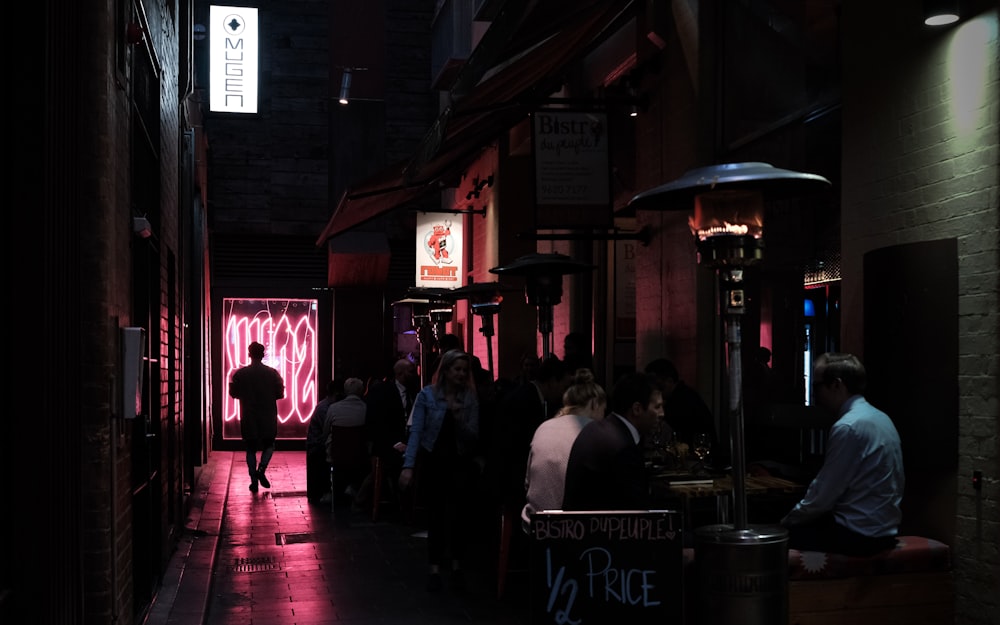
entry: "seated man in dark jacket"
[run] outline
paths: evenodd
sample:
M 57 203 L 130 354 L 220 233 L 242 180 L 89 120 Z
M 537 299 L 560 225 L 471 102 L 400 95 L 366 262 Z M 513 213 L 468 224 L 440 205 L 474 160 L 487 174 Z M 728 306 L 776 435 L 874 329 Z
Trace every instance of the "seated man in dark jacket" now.
M 708 434 L 712 448 L 720 452 L 714 420 L 711 410 L 695 389 L 684 382 L 673 362 L 664 358 L 659 358 L 648 363 L 644 371 L 653 376 L 658 384 L 663 396 L 663 411 L 664 419 L 680 441 L 689 445 L 693 449 L 695 435 L 701 433 Z
M 385 487 L 393 494 L 402 467 L 407 438 L 407 420 L 419 387 L 419 380 L 415 364 L 406 358 L 395 361 L 392 377 L 377 383 L 370 388 L 365 398 L 367 408 L 366 424 L 371 456 L 380 460 L 380 476 L 370 475 L 364 484 L 356 500 L 356 504 L 366 506 L 373 503 L 372 498 Z M 372 480 L 380 477 L 382 482 L 377 489 Z
M 611 405 L 613 412 L 603 420 L 596 420 L 583 427 L 572 447 L 567 466 L 563 510 L 618 510 L 649 509 L 649 488 L 644 463 L 641 439 L 652 432 L 662 415 L 663 399 L 651 376 L 641 373 L 633 373 L 622 378 L 613 389 Z

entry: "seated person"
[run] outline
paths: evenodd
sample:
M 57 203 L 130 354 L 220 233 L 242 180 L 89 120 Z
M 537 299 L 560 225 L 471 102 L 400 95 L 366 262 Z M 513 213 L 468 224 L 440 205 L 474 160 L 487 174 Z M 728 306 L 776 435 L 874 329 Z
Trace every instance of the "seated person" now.
M 383 487 L 394 493 L 402 467 L 403 455 L 406 449 L 407 429 L 406 424 L 415 395 L 419 388 L 419 379 L 415 364 L 406 358 L 395 361 L 391 378 L 374 384 L 364 398 L 367 409 L 365 421 L 371 456 L 380 460 L 384 484 L 376 486 L 371 475 L 366 479 L 355 503 L 365 505 L 373 503 L 371 497 Z
M 581 430 L 572 447 L 567 464 L 564 498 L 562 508 L 566 510 L 602 510 L 649 509 L 649 488 L 641 443 L 642 436 L 649 436 L 662 414 L 663 398 L 651 375 L 632 372 L 616 382 L 612 395 L 612 413 L 604 419 L 592 421 Z
M 563 407 L 556 416 L 540 424 L 536 430 L 531 441 L 525 481 L 527 492 L 527 501 L 521 512 L 524 528 L 528 528 L 533 513 L 540 510 L 558 510 L 562 507 L 567 463 L 572 446 L 579 432 L 593 420 L 605 418 L 606 394 L 602 387 L 594 381 L 593 373 L 588 369 L 578 369 L 573 378 L 573 383 L 563 394 Z
M 862 395 L 866 384 L 866 372 L 860 361 L 852 354 L 825 353 L 814 364 L 814 395 L 820 407 L 839 417 L 831 429 L 823 464 L 804 496 L 782 520 L 781 524 L 789 529 L 789 547 L 793 549 L 832 552 L 855 556 L 868 556 L 894 546 L 901 517 L 900 505 L 904 489 L 904 476 L 901 443 L 896 429 L 888 416 L 867 402 Z
M 325 397 L 317 403 L 311 416 L 307 430 L 306 445 L 307 467 L 307 499 L 311 502 L 320 500 L 329 490 L 329 478 L 328 474 L 329 466 L 326 461 L 325 440 L 323 436 L 326 420 L 326 416 L 329 406 L 342 398 L 343 381 L 331 380 L 327 384 L 327 392 Z
M 362 396 L 364 392 L 364 382 L 358 378 L 348 378 L 344 383 L 345 398 L 332 404 L 328 407 L 323 436 L 326 446 L 326 458 L 333 471 L 335 482 L 334 498 L 343 491 L 351 496 L 355 494 L 367 472 L 369 465 L 369 459 L 365 428 L 366 414 L 366 406 Z
M 694 436 L 701 433 L 709 435 L 711 449 L 721 451 L 711 410 L 696 390 L 682 380 L 674 363 L 666 358 L 657 358 L 646 365 L 645 372 L 653 376 L 658 384 L 663 396 L 663 411 L 664 419 L 680 442 L 687 444 L 693 450 Z

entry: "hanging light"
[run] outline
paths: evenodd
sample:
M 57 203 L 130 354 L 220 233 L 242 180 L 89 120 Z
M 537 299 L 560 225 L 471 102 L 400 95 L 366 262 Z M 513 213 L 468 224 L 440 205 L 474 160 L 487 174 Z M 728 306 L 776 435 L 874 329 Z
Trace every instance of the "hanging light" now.
M 352 68 L 344 68 L 342 78 L 338 102 L 343 105 L 348 104 L 349 95 L 352 78 Z

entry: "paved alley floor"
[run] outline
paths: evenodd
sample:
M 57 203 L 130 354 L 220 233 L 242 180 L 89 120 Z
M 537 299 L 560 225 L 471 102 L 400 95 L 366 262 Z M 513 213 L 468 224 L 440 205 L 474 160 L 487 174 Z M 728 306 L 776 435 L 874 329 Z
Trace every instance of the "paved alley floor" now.
M 334 515 L 329 505 L 310 504 L 306 497 L 305 452 L 276 452 L 267 472 L 272 488 L 250 492 L 243 452 L 213 452 L 209 462 L 202 468 L 185 536 L 171 562 L 163 584 L 145 625 L 404 625 L 463 623 L 519 625 L 528 623 L 527 585 L 517 574 L 509 577 L 503 599 L 496 598 L 496 582 L 489 556 L 469 571 L 469 589 L 463 594 L 454 593 L 447 587 L 440 593 L 426 592 L 426 540 L 421 528 L 408 526 L 397 517 L 373 522 L 368 514 Z

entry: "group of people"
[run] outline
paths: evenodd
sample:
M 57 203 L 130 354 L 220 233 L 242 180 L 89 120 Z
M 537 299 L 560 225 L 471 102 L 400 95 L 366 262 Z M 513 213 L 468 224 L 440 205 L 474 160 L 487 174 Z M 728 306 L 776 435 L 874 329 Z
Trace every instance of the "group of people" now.
M 406 422 L 418 388 L 416 366 L 409 359 L 400 359 L 394 364 L 391 376 L 368 385 L 359 378 L 349 378 L 340 383 L 335 380 L 328 383 L 326 397 L 317 403 L 309 422 L 306 444 L 307 462 L 307 496 L 310 502 L 329 503 L 331 498 L 342 495 L 341 503 L 352 503 L 356 509 L 373 502 L 371 498 L 379 496 L 373 480 L 378 479 L 370 470 L 376 458 L 385 475 L 397 475 L 401 469 L 407 441 Z
M 326 398 L 317 404 L 307 440 L 309 467 L 329 466 L 330 429 L 340 420 L 364 425 L 368 448 L 403 492 L 418 484 L 426 515 L 430 592 L 442 589 L 445 567 L 456 591 L 465 588 L 464 564 L 471 528 L 463 513 L 485 488 L 493 491 L 498 506 L 517 510 L 527 531 L 533 515 L 542 510 L 649 509 L 650 497 L 643 448 L 651 435 L 664 421 L 681 436 L 716 431 L 711 412 L 694 390 L 684 384 L 670 360 L 658 359 L 616 381 L 609 396 L 588 367 L 571 368 L 556 356 L 525 364 L 525 377 L 498 397 L 477 386 L 476 359 L 458 347 L 439 354 L 431 383 L 420 390 L 415 365 L 406 358 L 395 363 L 392 377 L 365 390 L 360 380 L 346 380 L 342 390 L 331 382 Z M 789 529 L 790 547 L 864 555 L 892 547 L 898 530 L 904 479 L 900 439 L 889 417 L 864 400 L 865 369 L 853 354 L 823 354 L 813 366 L 817 403 L 839 417 L 831 429 L 825 461 L 803 497 L 780 522 Z M 277 372 L 262 365 L 263 346 L 250 347 L 251 365 L 234 374 L 229 393 L 239 400 L 252 490 L 269 486 L 265 471 L 273 449 L 274 428 L 267 425 L 284 390 Z M 310 479 L 310 496 L 330 488 Z

